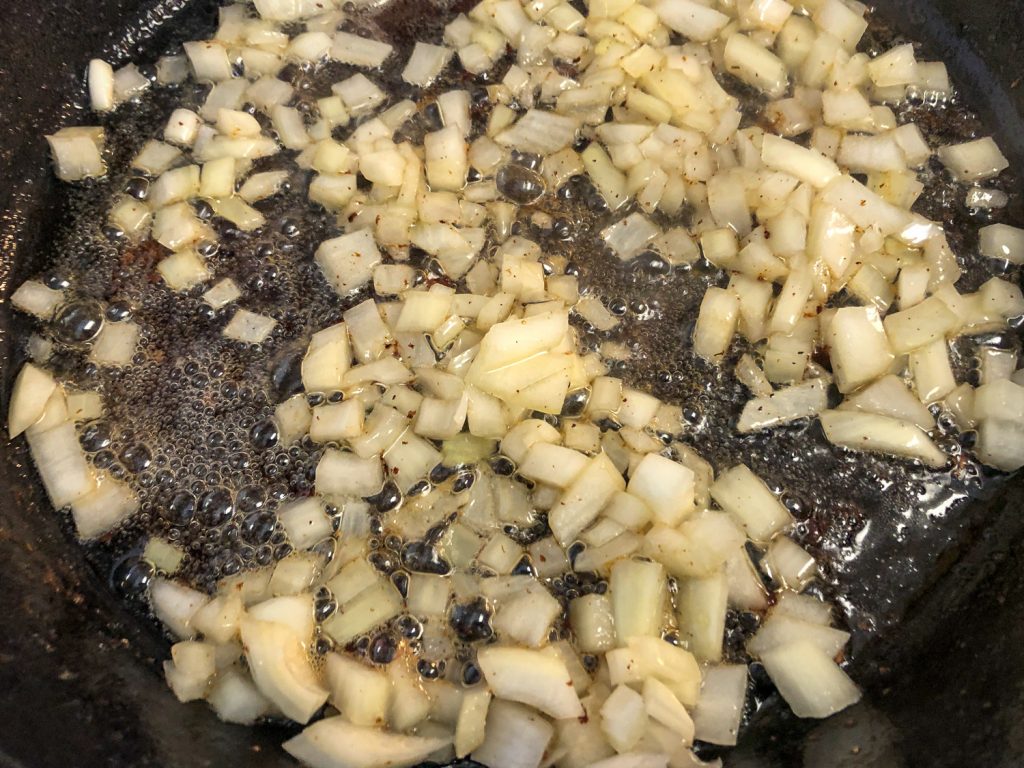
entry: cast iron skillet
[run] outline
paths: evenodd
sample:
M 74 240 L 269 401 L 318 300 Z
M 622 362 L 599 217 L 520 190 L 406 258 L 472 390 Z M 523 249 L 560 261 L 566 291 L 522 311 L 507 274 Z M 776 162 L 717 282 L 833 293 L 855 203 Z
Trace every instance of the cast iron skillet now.
M 880 635 L 866 634 L 856 650 L 854 673 L 869 689 L 864 703 L 822 724 L 799 722 L 778 706 L 762 709 L 725 763 L 736 768 L 949 766 L 998 768 L 1024 765 L 1024 486 L 1011 481 L 953 511 L 956 520 L 927 542 L 878 549 L 875 570 L 851 573 L 864 579 L 861 592 L 886 589 L 885 576 L 913 557 L 927 564 L 928 577 L 905 598 L 900 620 Z M 180 705 L 167 690 L 158 669 L 168 645 L 155 629 L 131 614 L 70 543 L 34 479 L 23 444 L 3 447 L 0 479 L 0 765 L 24 768 L 118 766 L 293 766 L 278 748 L 283 733 L 273 728 L 252 729 L 220 724 L 204 704 Z M 4 402 L 21 359 L 18 339 L 28 326 L 10 313 L 5 299 L 24 278 L 38 272 L 60 208 L 59 189 L 48 169 L 41 135 L 67 123 L 83 122 L 81 74 L 89 57 L 100 55 L 115 62 L 151 59 L 198 28 L 212 29 L 216 3 L 211 0 L 38 0 L 6 7 L 0 31 L 0 239 L 0 349 Z M 946 61 L 967 99 L 1017 167 L 1024 165 L 1024 47 L 1019 30 L 1024 0 L 978 4 L 947 0 L 901 0 L 879 7 L 878 15 Z M 414 30 L 416 14 L 437 12 L 427 0 L 402 1 L 405 26 Z M 877 524 L 885 526 L 886 504 L 878 498 Z

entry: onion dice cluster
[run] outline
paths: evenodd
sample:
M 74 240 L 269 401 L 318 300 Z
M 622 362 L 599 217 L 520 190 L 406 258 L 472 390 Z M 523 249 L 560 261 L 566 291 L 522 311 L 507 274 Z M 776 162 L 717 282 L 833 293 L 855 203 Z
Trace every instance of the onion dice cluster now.
M 624 262 L 652 249 L 673 266 L 705 259 L 728 274 L 728 285 L 705 293 L 692 337 L 693 352 L 716 363 L 743 345 L 734 374 L 752 393 L 736 426 L 746 433 L 817 417 L 832 444 L 944 467 L 951 461 L 933 439 L 936 412 L 948 412 L 961 430 L 977 429 L 977 459 L 1004 471 L 1024 465 L 1024 379 L 1013 352 L 983 346 L 980 386 L 957 381 L 950 360 L 950 340 L 1002 330 L 1024 312 L 1019 286 L 996 276 L 971 293 L 957 290 L 962 269 L 940 226 L 913 212 L 933 150 L 913 123 L 899 124 L 891 107 L 911 95 L 940 100 L 951 94 L 945 68 L 902 44 L 873 58 L 857 50 L 868 24 L 857 0 L 698 2 L 694 0 L 486 0 L 449 21 L 440 40 L 416 43 L 402 69 L 402 80 L 428 94 L 444 126 L 415 142 L 395 137 L 424 103 L 393 99 L 374 78 L 398 54 L 391 44 L 341 30 L 348 13 L 331 0 L 258 0 L 223 7 L 217 33 L 157 62 L 157 84 L 210 83 L 201 109 L 176 109 L 130 163 L 153 180 L 146 198 L 114 195 L 107 222 L 132 243 L 155 242 L 164 250 L 157 269 L 169 292 L 203 289 L 211 308 L 235 307 L 222 333 L 240 344 L 261 344 L 275 332 L 275 320 L 245 309 L 245 294 L 230 278 L 213 275 L 201 251 L 218 236 L 193 207 L 198 200 L 245 233 L 265 226 L 258 202 L 280 193 L 292 171 L 251 172 L 254 161 L 283 152 L 308 180 L 308 200 L 340 229 L 314 253 L 323 277 L 348 307 L 338 325 L 311 329 L 301 372 L 306 393 L 344 393 L 313 408 L 301 393 L 276 405 L 275 425 L 285 445 L 305 437 L 327 446 L 316 469 L 315 496 L 291 500 L 278 513 L 295 552 L 269 568 L 228 578 L 209 596 L 174 578 L 183 554 L 171 543 L 153 538 L 144 554 L 161 572 L 149 590 L 154 613 L 178 640 L 165 667 L 168 684 L 181 701 L 203 699 L 228 723 L 283 717 L 307 727 L 283 747 L 316 768 L 395 766 L 467 756 L 492 767 L 697 765 L 693 742 L 735 745 L 747 694 L 747 665 L 722 655 L 727 610 L 757 612 L 761 625 L 746 644 L 798 717 L 828 717 L 861 697 L 840 664 L 849 634 L 834 627 L 831 605 L 801 593 L 817 574 L 816 561 L 789 534 L 794 519 L 769 487 L 746 466 L 714 468 L 682 441 L 682 410 L 612 376 L 601 355 L 580 350 L 572 316 L 604 332 L 621 321 L 565 271 L 565 260 L 512 231 L 519 215 L 575 177 L 586 176 L 614 219 L 598 236 Z M 47 371 L 45 349 L 16 378 L 9 420 L 11 438 L 24 433 L 52 504 L 70 509 L 81 539 L 104 537 L 139 509 L 133 488 L 91 466 L 77 439 L 78 426 L 103 414 L 99 393 L 72 391 Z M 999 208 L 1007 195 L 981 186 L 1009 165 L 990 137 L 936 150 L 973 208 Z M 106 175 L 103 128 L 70 126 L 48 137 L 58 177 L 70 182 Z M 96 59 L 87 72 L 92 110 L 110 112 L 152 86 L 133 64 L 117 70 Z M 422 544 L 428 557 L 400 589 L 369 562 L 369 538 L 390 532 Z M 361 69 L 300 112 L 293 84 L 278 76 L 289 63 L 311 68 L 329 59 Z M 88 353 L 97 366 L 130 366 L 140 326 L 126 322 L 104 324 Z M 1024 263 L 1024 230 L 998 223 L 981 229 L 977 257 Z M 16 308 L 49 322 L 65 303 L 64 291 L 31 279 L 12 295 Z M 425 663 L 428 651 L 449 650 L 454 626 L 473 640 L 472 673 Z M 488 84 L 486 115 L 474 115 L 469 90 L 436 88 L 453 67 Z M 426 489 L 377 515 L 369 502 L 388 485 Z M 387 625 L 409 630 L 374 659 L 359 644 Z M 408 261 L 411 247 L 431 255 L 445 279 L 423 282 Z M 473 483 L 422 485 L 437 466 L 469 468 Z M 759 93 L 758 127 L 745 127 L 738 88 Z M 590 574 L 595 588 L 564 590 L 580 574 Z M 541 534 L 527 541 L 515 534 L 541 522 Z M 317 544 L 334 539 L 333 557 Z

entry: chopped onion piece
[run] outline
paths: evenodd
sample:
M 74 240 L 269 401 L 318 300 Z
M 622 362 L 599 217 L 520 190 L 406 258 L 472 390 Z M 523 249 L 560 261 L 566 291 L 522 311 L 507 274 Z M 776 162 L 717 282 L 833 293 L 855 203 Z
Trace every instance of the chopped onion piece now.
M 643 696 L 626 685 L 618 685 L 605 701 L 600 710 L 602 731 L 614 749 L 621 753 L 629 751 L 637 745 L 646 730 L 648 717 Z
M 293 628 L 280 623 L 243 617 L 240 626 L 240 634 L 249 668 L 258 689 L 280 709 L 285 716 L 300 723 L 306 723 L 328 698 L 328 692 L 320 684 L 307 658 L 307 654 L 302 641 Z
M 867 136 L 848 134 L 841 141 L 836 161 L 850 173 L 875 173 L 904 171 L 907 164 L 903 152 L 894 136 L 890 134 Z
M 228 669 L 218 675 L 207 695 L 207 700 L 219 718 L 224 722 L 250 725 L 271 711 L 272 705 L 258 690 L 247 675 L 236 669 Z
M 619 318 L 611 313 L 597 297 L 587 296 L 580 299 L 574 306 L 574 311 L 587 322 L 599 331 L 608 331 L 616 327 L 619 323 Z
M 691 653 L 658 637 L 632 637 L 625 647 L 620 647 L 608 652 L 605 657 L 608 664 L 611 685 L 638 683 L 649 677 L 655 677 L 670 687 L 680 701 L 687 707 L 692 707 L 698 701 L 701 682 L 701 672 L 699 664 Z
M 224 278 L 208 290 L 202 296 L 203 300 L 211 307 L 215 309 L 219 309 L 236 300 L 241 297 L 241 292 L 232 279 L 228 278 Z
M 64 299 L 63 291 L 49 288 L 41 282 L 34 280 L 28 280 L 23 283 L 11 294 L 10 301 L 15 308 L 35 316 L 42 320 L 47 320 L 51 319 L 55 311 Z
M 249 84 L 244 94 L 246 99 L 263 112 L 268 114 L 274 106 L 288 102 L 292 97 L 294 89 L 291 85 L 275 77 L 264 76 Z
M 189 74 L 189 65 L 187 57 L 179 54 L 175 55 L 163 56 L 158 59 L 156 65 L 156 76 L 158 84 L 167 85 L 179 84 L 187 78 Z
M 1020 437 L 1024 430 L 1024 388 L 1010 380 L 1004 379 L 980 386 L 975 392 L 972 415 L 978 422 L 979 437 L 977 453 L 985 463 L 1005 471 L 1012 471 L 1024 464 L 1024 453 L 1020 447 Z
M 676 525 L 688 516 L 694 511 L 694 472 L 689 468 L 655 453 L 646 455 L 632 472 L 627 488 L 627 492 L 641 499 L 650 507 L 656 521 L 672 526 Z
M 783 697 L 798 717 L 827 717 L 857 702 L 861 694 L 846 674 L 821 650 L 808 641 L 800 641 L 787 645 L 783 645 L 762 654 L 762 662 Z
M 826 382 L 820 379 L 814 379 L 805 383 L 785 388 L 771 394 L 748 401 L 744 407 L 737 425 L 738 432 L 750 433 L 811 416 L 815 416 L 828 407 Z
M 197 217 L 189 203 L 181 202 L 163 208 L 156 212 L 152 225 L 152 238 L 172 251 L 177 251 L 192 245 L 203 239 L 211 232 Z
M 163 539 L 154 537 L 149 539 L 143 552 L 143 558 L 149 561 L 159 570 L 169 574 L 177 570 L 184 558 L 184 551 L 180 548 Z
M 881 378 L 852 395 L 846 397 L 838 407 L 839 410 L 853 410 L 874 413 L 899 419 L 913 423 L 925 430 L 934 429 L 935 421 L 927 407 L 907 387 L 900 378 L 892 374 Z
M 848 393 L 888 372 L 894 360 L 894 355 L 876 309 L 847 307 L 836 311 L 829 325 L 825 340 L 828 347 L 836 384 L 841 392 Z
M 85 540 L 96 538 L 111 531 L 139 508 L 139 499 L 127 484 L 102 474 L 97 477 L 96 488 L 70 503 L 77 533 L 80 539 Z
M 514 147 L 521 151 L 545 155 L 553 154 L 570 146 L 575 140 L 577 129 L 577 122 L 572 118 L 539 109 L 531 109 L 512 126 L 499 134 L 495 139 L 501 145 Z
M 789 83 L 786 65 L 770 51 L 745 35 L 737 33 L 730 36 L 725 46 L 723 56 L 726 70 L 748 84 L 760 89 L 773 98 L 781 97 L 785 92 Z
M 882 415 L 847 411 L 833 410 L 822 413 L 820 417 L 827 439 L 834 444 L 858 451 L 877 452 L 917 459 L 934 468 L 941 468 L 947 464 L 948 458 L 922 430 L 914 424 Z
M 380 67 L 393 51 L 393 47 L 386 43 L 352 34 L 344 31 L 337 31 L 334 36 L 333 43 L 330 53 L 331 59 L 352 65 L 373 68 Z
M 909 212 L 891 204 L 856 180 L 849 176 L 838 176 L 831 181 L 822 192 L 821 200 L 835 207 L 855 224 L 863 229 L 875 228 L 883 234 L 901 234 L 912 222 Z
M 972 187 L 967 192 L 965 199 L 965 204 L 968 208 L 980 210 L 991 210 L 1005 208 L 1009 201 L 1008 195 L 1001 190 L 976 187 Z M 978 231 L 983 232 L 985 227 Z
M 498 632 L 499 637 L 533 648 L 537 648 L 547 644 L 552 624 L 562 613 L 561 604 L 543 588 L 535 588 L 526 590 L 501 605 L 493 620 L 494 629 Z
M 171 661 L 164 661 L 164 669 L 167 682 L 180 702 L 186 702 L 204 698 L 210 682 L 216 672 L 215 654 L 216 650 L 212 644 L 195 641 L 182 641 L 171 647 Z
M 619 561 L 612 567 L 609 587 L 611 595 L 615 627 L 619 645 L 623 646 L 632 638 L 657 635 L 661 624 L 664 602 L 666 596 L 665 571 L 660 563 L 625 559 Z
M 277 194 L 283 187 L 290 176 L 289 171 L 269 171 L 261 173 L 254 174 L 245 181 L 239 191 L 239 196 L 248 203 L 256 202 Z
M 790 539 L 784 536 L 780 536 L 773 540 L 762 562 L 767 574 L 778 583 L 789 589 L 799 592 L 812 580 L 816 577 L 818 568 L 815 559 L 801 547 Z
M 175 147 L 160 141 L 151 140 L 146 143 L 132 162 L 132 167 L 153 175 L 160 175 L 178 161 L 181 157 L 181 151 Z
M 240 197 L 231 196 L 215 200 L 212 204 L 216 215 L 231 222 L 241 231 L 248 232 L 261 228 L 266 222 L 265 217 L 257 210 L 243 201 Z
M 909 357 L 910 367 L 913 377 L 916 394 L 923 403 L 931 403 L 944 397 L 956 388 L 956 383 L 951 366 L 948 343 L 943 339 L 939 339 L 911 353 Z
M 96 485 L 94 474 L 79 443 L 74 424 L 70 421 L 43 431 L 30 430 L 27 436 L 32 457 L 43 484 L 54 507 L 59 509 L 84 497 L 95 489 Z
M 710 743 L 728 746 L 736 745 L 740 722 L 743 714 L 747 688 L 747 666 L 742 664 L 735 665 L 717 665 L 707 668 L 704 674 L 700 697 L 693 713 L 693 719 L 696 738 Z
M 271 334 L 277 323 L 275 319 L 243 309 L 238 309 L 223 330 L 223 335 L 228 338 L 250 344 L 260 344 Z
M 303 150 L 309 145 L 310 141 L 302 115 L 297 109 L 276 104 L 270 111 L 273 126 L 283 146 L 292 150 Z
M 595 519 L 600 511 L 616 492 L 620 492 L 625 489 L 625 483 L 621 475 L 605 454 L 601 453 L 594 457 L 578 474 L 575 480 L 567 488 L 556 504 L 549 512 L 549 519 L 552 531 L 559 542 L 566 546 Z M 509 441 L 507 436 L 502 443 L 503 450 L 508 453 L 506 445 Z
M 372 279 L 373 270 L 382 259 L 371 230 L 362 230 L 325 241 L 317 248 L 316 260 L 327 280 L 340 295 L 345 295 L 364 285 Z
M 344 377 L 350 366 L 351 354 L 347 325 L 340 323 L 324 329 L 314 334 L 310 342 L 303 360 L 301 369 L 303 385 L 308 392 L 330 392 L 342 389 Z
M 979 233 L 979 250 L 982 255 L 997 259 L 1003 259 L 1015 264 L 1024 264 L 1024 229 L 1019 228 L 1004 224 L 993 224 L 980 228 Z
M 563 489 L 569 487 L 588 464 L 588 459 L 584 454 L 550 443 L 539 441 L 531 446 L 523 458 L 518 469 L 527 478 Z
M 1009 162 L 1003 155 L 991 136 L 960 144 L 940 147 L 937 152 L 939 158 L 956 180 L 964 182 L 981 181 L 998 175 L 1009 166 Z
M 490 691 L 477 689 L 468 691 L 462 696 L 455 732 L 455 753 L 457 757 L 465 757 L 482 745 L 484 741 L 487 717 L 492 698 Z
M 368 497 L 379 491 L 383 483 L 383 471 L 378 458 L 362 458 L 352 453 L 343 453 L 335 449 L 328 449 L 323 454 L 317 466 L 316 475 L 316 491 L 322 495 L 343 497 L 348 496 Z
M 508 701 L 494 700 L 488 709 L 486 723 L 484 741 L 472 754 L 473 760 L 482 764 L 515 768 L 539 768 L 554 734 L 555 729 L 550 722 L 532 709 Z
M 343 714 L 345 720 L 357 726 L 376 726 L 385 721 L 391 692 L 391 685 L 383 670 L 368 666 L 356 660 L 338 653 L 332 653 L 327 656 L 326 663 L 327 678 L 331 689 L 331 701 Z
M 325 513 L 322 500 L 311 497 L 283 505 L 278 512 L 278 519 L 287 534 L 292 545 L 298 549 L 306 549 L 331 536 L 332 532 L 331 520 Z
M 850 7 L 840 0 L 826 0 L 814 7 L 812 18 L 816 25 L 833 37 L 838 39 L 846 50 L 852 52 L 863 35 L 867 28 L 867 20 L 863 18 L 864 10 L 863 6 Z M 834 41 L 826 39 L 830 52 L 834 47 Z
M 155 616 L 176 636 L 185 640 L 193 635 L 191 624 L 192 617 L 210 600 L 208 596 L 180 583 L 158 576 L 153 581 L 150 587 L 149 596 Z
M 699 42 L 707 42 L 714 38 L 729 22 L 729 17 L 722 13 L 694 0 L 660 0 L 655 7 L 658 16 L 666 26 L 692 40 Z
M 726 511 L 730 513 L 743 527 L 750 539 L 756 543 L 767 543 L 775 534 L 789 526 L 793 521 L 792 516 L 781 502 L 771 492 L 762 480 L 744 465 L 740 464 L 721 474 L 710 488 L 711 497 Z
M 526 704 L 557 719 L 583 716 L 584 712 L 571 681 L 567 668 L 562 660 L 546 652 L 513 647 L 489 646 L 478 651 L 478 664 L 489 686 L 497 697 Z
M 87 76 L 91 108 L 97 112 L 104 112 L 109 111 L 115 107 L 114 86 L 114 71 L 110 64 L 100 59 L 93 59 L 89 63 Z
M 693 334 L 694 351 L 700 356 L 709 360 L 720 358 L 728 349 L 735 334 L 740 312 L 740 301 L 733 292 L 711 286 L 704 295 Z
M 871 60 L 867 65 L 867 72 L 874 84 L 879 87 L 904 86 L 915 83 L 919 76 L 913 45 L 908 43 L 893 48 Z
M 188 249 L 173 254 L 160 261 L 157 267 L 157 271 L 172 290 L 179 291 L 185 291 L 209 279 L 211 275 L 205 263 L 194 250 Z
M 756 360 L 751 355 L 744 352 L 736 363 L 735 376 L 743 386 L 751 390 L 751 393 L 756 395 L 760 398 L 768 397 L 773 391 L 771 384 Z
M 681 581 L 677 595 L 677 607 L 680 631 L 688 649 L 701 661 L 716 662 L 721 661 L 728 597 L 728 582 L 723 570 L 711 576 L 700 578 L 689 578 Z
M 409 59 L 401 75 L 403 80 L 408 83 L 423 88 L 430 86 L 442 72 L 451 58 L 452 52 L 449 48 L 421 42 L 416 42 Z
M 377 85 L 364 75 L 358 73 L 343 81 L 332 85 L 332 91 L 341 98 L 348 112 L 354 116 L 358 116 L 370 112 L 385 101 L 387 96 Z
M 102 156 L 104 140 L 104 130 L 100 128 L 77 127 L 75 128 L 62 128 L 54 134 L 46 136 L 58 177 L 65 181 L 78 181 L 88 178 L 101 177 L 106 174 L 106 165 Z
M 429 134 L 424 138 L 425 164 L 428 182 L 433 190 L 459 190 L 463 188 L 468 170 L 467 145 L 458 126 L 452 125 L 439 131 Z
M 148 78 L 142 74 L 134 64 L 129 64 L 114 72 L 114 100 L 118 103 L 129 100 L 149 88 L 151 84 Z
M 883 324 L 892 349 L 899 355 L 927 345 L 937 340 L 942 339 L 959 325 L 959 319 L 939 297 L 932 296 L 910 308 L 887 316 Z
M 612 251 L 623 261 L 627 261 L 638 255 L 653 240 L 661 234 L 661 229 L 642 214 L 634 213 L 601 231 L 601 237 Z
M 123 321 L 115 323 L 105 323 L 95 341 L 89 356 L 90 360 L 101 365 L 120 366 L 128 365 L 132 361 L 141 331 L 140 326 L 132 321 Z
M 212 41 L 184 42 L 183 47 L 191 65 L 196 79 L 200 81 L 215 82 L 232 78 L 232 68 L 225 48 L 217 42 Z

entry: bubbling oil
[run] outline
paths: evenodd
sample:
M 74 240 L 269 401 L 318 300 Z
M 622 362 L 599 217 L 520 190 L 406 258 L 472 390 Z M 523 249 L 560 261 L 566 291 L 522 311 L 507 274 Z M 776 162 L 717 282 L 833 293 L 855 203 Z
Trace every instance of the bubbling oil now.
M 157 134 L 172 108 L 201 106 L 206 88 L 191 84 L 156 88 L 104 121 L 111 157 L 109 178 L 67 189 L 46 281 L 73 297 L 44 332 L 55 342 L 55 372 L 71 385 L 101 391 L 107 411 L 102 419 L 80 427 L 80 440 L 97 467 L 132 484 L 141 499 L 141 511 L 102 543 L 86 545 L 91 561 L 127 596 L 142 596 L 154 569 L 139 556 L 147 536 L 165 537 L 185 550 L 181 576 L 209 591 L 221 578 L 274 563 L 292 551 L 275 513 L 283 500 L 311 495 L 322 447 L 307 439 L 283 446 L 271 416 L 277 403 L 301 390 L 299 366 L 310 333 L 340 321 L 344 310 L 370 296 L 365 291 L 341 300 L 327 285 L 312 258 L 319 243 L 340 233 L 332 216 L 307 203 L 308 175 L 295 169 L 287 154 L 258 161 L 253 170 L 289 169 L 291 176 L 282 193 L 257 205 L 267 220 L 260 230 L 247 234 L 214 217 L 208 205 L 195 206 L 217 233 L 217 241 L 199 245 L 215 278 L 230 277 L 241 287 L 245 308 L 273 317 L 278 325 L 262 345 L 242 345 L 220 335 L 234 308 L 213 310 L 201 300 L 202 288 L 173 294 L 154 272 L 164 250 L 152 242 L 133 244 L 103 223 L 115 195 L 145 199 L 151 179 L 126 169 L 146 138 Z M 606 333 L 575 320 L 583 351 L 596 351 L 607 340 L 625 345 L 629 358 L 611 361 L 611 373 L 683 408 L 685 431 L 679 436 L 720 470 L 742 461 L 771 483 L 798 521 L 794 537 L 822 563 L 823 578 L 813 587 L 842 608 L 856 658 L 875 634 L 894 627 L 931 580 L 937 556 L 972 530 L 966 502 L 988 488 L 986 471 L 967 457 L 951 424 L 945 426 L 939 443 L 955 457 L 953 471 L 938 476 L 910 463 L 847 452 L 827 445 L 817 424 L 809 421 L 745 437 L 734 426 L 748 394 L 731 373 L 742 344 L 717 367 L 694 356 L 688 340 L 706 288 L 726 283 L 726 275 L 704 261 L 674 267 L 652 251 L 624 264 L 606 250 L 597 233 L 617 217 L 585 177 L 574 177 L 558 189 L 546 189 L 530 157 L 522 155 L 499 173 L 501 190 L 521 206 L 514 232 L 538 241 L 549 258 L 563 257 L 567 274 L 579 276 L 582 292 L 598 296 L 621 323 Z M 419 109 L 399 134 L 413 142 L 440 125 L 430 96 L 456 86 L 470 89 L 476 130 L 484 126 L 487 79 L 448 74 L 426 94 L 415 93 L 398 75 L 414 40 L 439 40 L 444 13 L 402 20 L 388 5 L 351 14 L 343 29 L 392 40 L 397 48 L 388 67 L 372 75 L 393 101 L 416 97 Z M 385 664 L 403 643 L 421 643 L 421 675 L 480 680 L 467 645 L 489 629 L 486 607 L 468 603 L 452 613 L 456 641 L 446 645 L 414 616 L 403 616 L 350 648 Z M 388 531 L 383 521 L 405 495 L 438 487 L 465 491 L 479 472 L 512 473 L 515 469 L 500 457 L 489 465 L 436 475 L 411 491 L 389 484 L 373 500 L 371 562 L 401 589 L 410 572 L 444 569 L 427 541 L 405 541 Z M 944 224 L 956 251 L 967 258 L 965 286 L 973 289 L 1001 267 L 969 254 L 979 215 L 955 202 L 962 189 L 946 180 L 936 165 L 924 174 L 927 190 L 916 210 Z M 975 117 L 955 98 L 941 104 L 911 102 L 900 108 L 901 117 L 918 122 L 933 143 L 966 140 L 982 130 Z M 143 330 L 133 364 L 119 369 L 99 368 L 87 361 L 88 344 L 103 323 L 138 322 Z M 332 62 L 318 68 L 291 67 L 281 74 L 296 87 L 299 108 L 311 113 L 332 84 L 356 71 Z M 568 573 L 548 585 L 562 600 L 608 587 L 590 574 Z M 730 658 L 744 658 L 743 641 L 757 626 L 751 614 L 731 613 L 726 645 Z M 763 100 L 726 77 L 722 84 L 745 99 L 747 124 L 756 123 Z M 977 350 L 963 341 L 953 350 L 957 372 L 965 372 Z M 317 596 L 317 618 L 324 621 L 338 607 L 327 590 Z M 408 257 L 426 279 L 437 279 L 429 259 L 414 250 Z M 888 42 L 889 33 L 873 24 L 868 47 Z M 866 663 L 856 674 L 870 681 L 873 667 Z M 923 514 L 930 508 L 952 510 L 939 518 Z M 313 405 L 334 393 L 311 393 Z M 499 81 L 505 61 L 489 77 Z M 1012 195 L 1013 179 L 999 181 Z M 529 538 L 539 532 L 508 531 Z

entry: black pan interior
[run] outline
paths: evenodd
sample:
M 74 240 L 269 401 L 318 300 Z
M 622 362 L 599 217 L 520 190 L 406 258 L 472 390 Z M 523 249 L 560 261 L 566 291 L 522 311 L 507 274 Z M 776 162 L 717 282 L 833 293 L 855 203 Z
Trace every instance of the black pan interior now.
M 802 491 L 810 522 L 821 528 L 820 547 L 832 566 L 831 575 L 847 584 L 848 618 L 856 631 L 854 672 L 869 688 L 867 703 L 819 726 L 799 722 L 774 705 L 759 711 L 727 766 L 1015 766 L 1024 763 L 1024 644 L 1022 559 L 1024 487 L 998 478 L 954 489 L 965 497 L 942 516 L 926 514 L 942 500 L 934 495 L 917 507 L 910 538 L 898 544 L 890 534 L 911 504 L 907 497 L 876 490 L 878 476 L 908 479 L 880 461 L 856 472 L 835 464 L 854 485 L 844 509 L 828 507 L 829 487 L 813 488 L 831 465 L 782 465 L 778 458 L 797 453 L 802 435 L 791 434 L 777 447 L 719 439 L 730 416 L 707 402 L 710 428 L 698 447 L 714 460 L 748 454 L 755 468 L 780 473 L 786 483 Z M 0 463 L 0 555 L 5 563 L 0 586 L 0 764 L 15 766 L 101 766 L 290 765 L 277 748 L 281 732 L 221 725 L 203 705 L 180 706 L 166 690 L 158 670 L 167 645 L 155 630 L 126 608 L 68 539 L 34 481 L 21 445 L 7 448 Z M 7 108 L 0 113 L 0 168 L 6 181 L 0 231 L 0 279 L 5 297 L 24 278 L 37 272 L 56 235 L 63 198 L 47 170 L 42 135 L 64 123 L 85 121 L 77 105 L 85 61 L 99 53 L 114 61 L 151 61 L 169 46 L 212 28 L 216 4 L 205 0 L 146 3 L 118 0 L 88 5 L 44 1 L 11 9 L 0 33 L 0 91 Z M 967 8 L 962 2 L 891 2 L 877 9 L 880 17 L 948 62 L 965 100 L 997 134 L 1002 148 L 1020 168 L 1024 155 L 1023 43 L 1013 31 L 1024 10 L 1020 0 Z M 0 306 L 0 356 L 5 396 L 20 362 L 18 339 L 27 326 Z M 684 300 L 639 342 L 654 345 L 683 338 L 687 308 Z M 426 1 L 405 0 L 394 15 L 413 31 L 419 14 L 438 12 Z M 952 120 L 931 127 L 936 135 L 959 136 L 976 126 Z M 697 397 L 678 382 L 662 396 Z M 939 200 L 930 216 L 959 219 Z M 595 267 L 594 282 L 616 277 Z M 872 528 L 851 546 L 867 520 Z M 1010 216 L 1020 223 L 1019 198 Z M 654 371 L 632 371 L 641 380 Z

